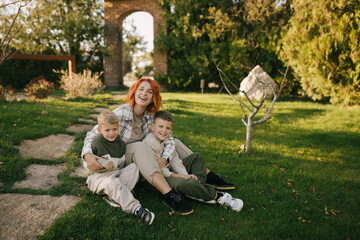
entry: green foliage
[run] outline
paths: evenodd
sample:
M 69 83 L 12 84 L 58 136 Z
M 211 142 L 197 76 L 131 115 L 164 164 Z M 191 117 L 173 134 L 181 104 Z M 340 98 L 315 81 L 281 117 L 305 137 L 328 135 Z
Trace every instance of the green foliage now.
M 297 0 L 292 3 L 294 13 L 289 23 L 289 27 L 283 37 L 282 58 L 288 62 L 301 82 L 302 87 L 306 92 L 310 96 L 314 99 L 329 98 L 331 103 L 341 103 L 347 105 L 360 104 L 360 50 L 359 46 L 360 30 L 360 1 L 356 0 L 346 1 L 337 0 L 333 1 L 320 0 L 316 1 Z
M 244 67 L 250 67 L 255 62 L 260 65 L 274 78 L 280 76 L 277 70 L 283 68 L 283 63 L 278 59 L 277 54 L 281 28 L 285 25 L 290 15 L 288 5 L 281 7 L 276 7 L 275 2 L 266 0 L 260 1 L 253 0 L 249 1 L 181 1 L 171 0 L 162 2 L 167 24 L 167 35 L 162 35 L 157 44 L 168 53 L 168 76 L 158 76 L 157 80 L 170 89 L 178 89 L 199 90 L 200 80 L 205 79 L 206 83 L 214 81 L 221 85 L 218 74 L 213 64 L 213 60 L 220 63 L 220 67 L 229 78 L 238 86 L 243 78 L 247 75 L 249 70 Z
M 24 91 L 25 95 L 30 96 L 32 96 L 36 98 L 43 99 L 48 97 L 50 93 L 54 91 L 54 83 L 47 81 L 46 80 L 43 76 L 38 77 L 40 78 L 35 78 L 31 80 L 29 84 L 25 87 Z
M 86 68 L 90 68 L 92 71 L 99 72 L 103 70 L 102 62 L 104 49 L 103 36 L 103 27 L 104 23 L 103 18 L 103 9 L 101 1 L 95 0 L 80 0 L 76 1 L 58 0 L 34 0 L 29 6 L 29 10 L 28 14 L 22 14 L 16 24 L 15 29 L 19 29 L 19 32 L 10 44 L 13 49 L 17 49 L 20 53 L 43 54 L 53 54 L 74 55 L 76 58 L 76 67 L 77 71 L 81 71 Z M 28 36 L 28 32 L 32 33 L 30 41 L 24 41 Z
M 83 69 L 83 73 L 72 73 L 70 78 L 68 71 L 60 70 L 55 72 L 60 74 L 60 87 L 65 91 L 67 96 L 72 98 L 77 97 L 84 97 L 89 96 L 95 92 L 104 89 L 104 85 L 99 78 L 102 73 L 96 73 L 92 74 L 92 72 L 88 69 L 84 70 Z

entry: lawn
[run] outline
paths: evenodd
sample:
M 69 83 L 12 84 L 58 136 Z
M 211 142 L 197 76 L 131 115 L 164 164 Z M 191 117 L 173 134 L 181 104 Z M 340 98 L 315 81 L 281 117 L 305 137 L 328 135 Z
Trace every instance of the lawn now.
M 4 184 L 0 189 L 0 193 L 21 193 L 81 196 L 81 201 L 52 225 L 40 239 L 360 239 L 360 176 L 359 172 L 360 140 L 360 107 L 343 107 L 306 101 L 280 99 L 275 105 L 272 119 L 254 128 L 251 154 L 246 154 L 242 149 L 245 139 L 246 130 L 241 121 L 242 114 L 238 103 L 225 94 L 166 93 L 162 93 L 164 109 L 171 111 L 175 119 L 173 133 L 175 137 L 180 139 L 194 151 L 201 152 L 207 160 L 208 167 L 236 185 L 236 189 L 230 192 L 233 196 L 241 198 L 244 202 L 244 209 L 239 213 L 216 206 L 190 201 L 195 211 L 190 216 L 169 215 L 169 209 L 161 204 L 161 195 L 155 189 L 145 182 L 138 184 L 135 190 L 135 197 L 147 208 L 156 214 L 155 222 L 150 226 L 146 226 L 131 215 L 123 213 L 120 209 L 108 206 L 101 197 L 93 194 L 85 188 L 85 178 L 70 177 L 70 173 L 78 163 L 78 158 L 86 132 L 77 134 L 74 146 L 65 156 L 57 160 L 23 159 L 13 146 L 23 139 L 33 139 L 56 133 L 75 134 L 64 131 L 69 123 L 79 123 L 77 119 L 87 117 L 93 107 L 104 107 L 110 104 L 125 103 L 125 96 L 116 101 L 110 99 L 111 94 L 99 94 L 93 97 L 70 100 L 51 100 L 11 102 L 0 102 L 0 181 Z M 55 164 L 66 162 L 67 170 L 59 176 L 62 183 L 48 190 L 10 189 L 14 183 L 25 178 L 24 168 L 32 163 Z

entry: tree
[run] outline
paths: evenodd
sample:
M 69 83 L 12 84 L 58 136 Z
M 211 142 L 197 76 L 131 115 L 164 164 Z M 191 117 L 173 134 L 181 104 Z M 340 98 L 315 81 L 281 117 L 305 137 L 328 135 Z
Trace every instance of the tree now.
M 20 41 L 26 37 L 27 32 L 32 32 L 39 24 L 43 24 L 40 30 L 32 33 L 31 41 L 27 41 L 24 45 L 20 47 L 14 42 L 12 46 L 19 49 L 23 53 L 40 54 L 52 54 L 75 55 L 77 64 L 77 72 L 89 67 L 95 71 L 102 71 L 102 53 L 104 52 L 103 29 L 104 24 L 103 15 L 103 3 L 99 0 L 79 0 L 75 1 L 61 0 L 32 0 L 32 15 L 31 19 L 26 19 L 22 17 L 19 23 L 24 26 L 16 38 Z M 49 15 L 44 18 L 44 13 Z
M 123 39 L 123 73 L 124 75 L 129 72 L 133 72 L 133 66 L 134 64 L 137 69 L 138 67 L 139 62 L 138 58 L 143 60 L 146 55 L 147 57 L 146 50 L 146 43 L 143 36 L 140 35 L 137 30 L 137 27 L 135 26 L 133 21 L 128 21 L 126 18 L 123 23 L 123 29 L 122 33 Z M 142 57 L 140 54 L 141 52 L 145 52 L 145 53 Z
M 23 46 L 26 41 L 28 41 L 33 33 L 43 25 L 41 24 L 36 28 L 31 31 L 24 32 L 24 21 L 31 19 L 32 9 L 30 2 L 30 0 L 8 0 L 1 3 L 0 8 L 0 64 L 6 60 L 20 48 Z M 24 36 L 20 40 L 18 35 L 21 35 L 22 31 Z M 16 44 L 17 48 L 13 46 Z M 43 15 L 46 16 L 46 14 Z
M 260 63 L 268 73 L 281 77 L 276 70 L 284 65 L 277 55 L 281 30 L 286 24 L 290 16 L 289 3 L 277 6 L 273 0 L 218 1 L 192 0 L 188 1 L 174 0 L 162 1 L 169 34 L 161 36 L 158 42 L 159 46 L 168 53 L 168 74 L 164 79 L 160 79 L 169 89 L 198 90 L 201 79 L 220 83 L 216 69 L 212 63 L 212 55 L 220 62 L 224 72 L 239 85 L 239 76 L 246 75 L 245 69 L 239 66 L 238 62 L 247 62 L 259 55 Z
M 287 79 L 286 78 L 289 69 L 289 65 L 284 73 L 279 72 L 283 75 L 283 79 L 280 85 L 279 92 L 272 88 L 273 94 L 273 98 L 269 109 L 264 103 L 267 96 L 264 90 L 263 94 L 261 99 L 256 103 L 252 100 L 248 96 L 247 92 L 242 91 L 238 88 L 236 86 L 224 73 L 219 67 L 219 65 L 215 62 L 214 62 L 219 74 L 221 80 L 225 89 L 232 98 L 240 103 L 241 108 L 245 116 L 241 119 L 247 130 L 246 135 L 246 147 L 245 152 L 250 154 L 252 147 L 252 140 L 253 126 L 263 123 L 272 118 L 271 113 L 275 103 L 279 97 L 286 84 Z M 248 103 L 246 103 L 241 99 L 236 97 L 229 88 L 228 85 L 237 89 L 238 93 L 240 90 L 245 96 Z M 266 110 L 266 116 L 256 121 L 253 120 L 256 115 L 262 108 Z M 266 84 L 259 79 L 256 80 L 263 85 Z M 253 68 L 248 68 L 251 72 Z M 254 75 L 256 79 L 256 74 L 253 73 L 253 77 Z M 245 112 L 251 112 L 248 114 Z
M 360 104 L 360 46 L 359 42 L 360 36 L 360 0 L 354 0 L 347 1 L 337 0 L 332 1 L 322 0 L 316 1 L 298 0 L 294 0 L 292 4 L 293 10 L 293 15 L 290 20 L 288 29 L 284 32 L 283 43 L 281 54 L 281 58 L 285 61 L 290 64 L 307 95 L 314 99 L 328 98 L 331 103 L 340 103 L 348 105 L 356 104 Z

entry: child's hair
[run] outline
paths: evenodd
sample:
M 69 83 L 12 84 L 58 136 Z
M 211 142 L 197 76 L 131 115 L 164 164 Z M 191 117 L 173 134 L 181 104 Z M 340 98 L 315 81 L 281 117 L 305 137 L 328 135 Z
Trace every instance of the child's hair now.
M 159 118 L 163 120 L 170 121 L 168 122 L 173 122 L 173 118 L 171 113 L 169 111 L 165 111 L 166 110 L 162 111 L 158 111 L 154 116 L 154 120 L 152 121 L 156 122 L 154 121 Z
M 118 123 L 118 118 L 115 114 L 115 113 L 108 109 L 104 110 L 99 114 L 97 119 L 98 123 L 98 125 L 101 125 L 107 123 L 113 124 Z

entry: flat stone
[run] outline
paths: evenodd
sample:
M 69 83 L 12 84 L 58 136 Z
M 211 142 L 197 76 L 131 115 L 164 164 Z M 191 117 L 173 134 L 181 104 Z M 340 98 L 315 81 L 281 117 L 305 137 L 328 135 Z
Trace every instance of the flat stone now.
M 9 194 L 0 194 L 0 239 L 5 240 L 33 240 L 37 239 L 37 235 L 41 235 L 45 233 L 46 229 L 50 227 L 52 223 L 64 213 L 74 206 L 80 199 L 80 198 L 73 196 L 65 196 L 57 197 L 46 195 Z
M 90 117 L 94 118 L 92 119 L 97 119 L 98 115 L 99 114 L 90 114 Z
M 83 122 L 91 123 L 95 123 L 97 122 L 92 119 L 90 119 L 78 118 L 78 121 Z
M 23 140 L 20 145 L 15 147 L 19 149 L 19 150 L 22 157 L 25 158 L 32 157 L 36 158 L 49 159 L 55 159 L 60 157 L 66 153 L 70 148 L 73 144 L 75 140 L 74 136 L 63 134 L 58 134 L 56 135 L 52 135 L 34 140 Z
M 74 124 L 70 126 L 65 130 L 77 133 L 87 130 L 87 131 L 91 130 L 94 126 L 95 125 L 88 125 L 78 124 Z
M 128 93 L 128 91 L 112 91 L 111 94 L 114 95 L 127 95 Z
M 70 173 L 71 178 L 72 177 L 76 176 L 79 177 L 83 177 L 87 178 L 87 176 L 85 168 L 81 165 L 81 166 L 76 167 L 73 172 Z
M 44 165 L 34 164 L 29 166 L 28 167 L 25 171 L 26 176 L 28 177 L 23 181 L 17 182 L 13 185 L 13 188 L 25 188 L 38 189 L 42 189 L 46 190 L 59 183 L 57 176 L 66 169 L 64 164 L 60 165 Z
M 105 108 L 100 107 L 92 109 L 92 111 L 97 112 L 103 112 L 101 111 L 106 110 L 109 108 Z

